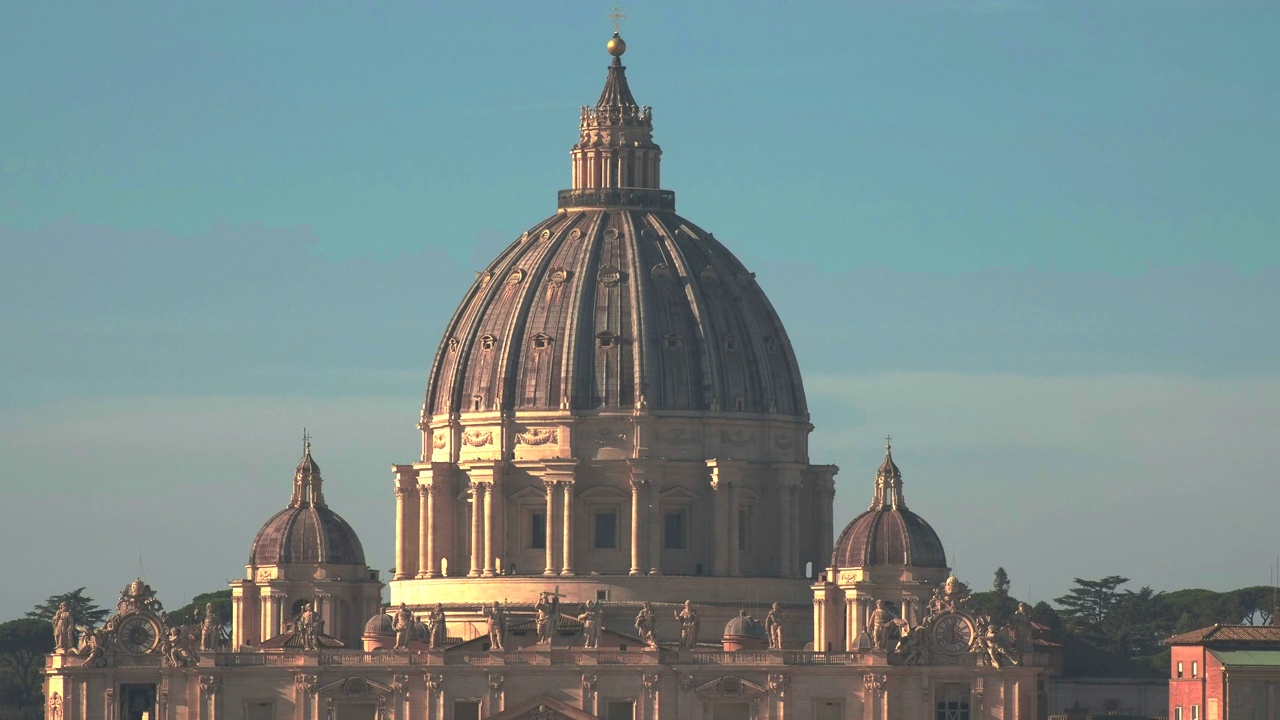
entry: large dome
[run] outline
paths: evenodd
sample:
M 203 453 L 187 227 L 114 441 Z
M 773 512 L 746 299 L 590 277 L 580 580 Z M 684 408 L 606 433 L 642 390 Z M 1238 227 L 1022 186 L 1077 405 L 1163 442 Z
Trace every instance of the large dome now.
M 620 58 L 627 48 L 616 35 L 609 47 L 612 59 L 599 100 L 579 114 L 580 140 L 571 148 L 571 184 L 557 195 L 556 212 L 523 232 L 479 274 L 446 327 L 429 374 L 419 425 L 423 442 L 418 462 L 394 466 L 396 502 L 396 573 L 391 586 L 392 603 L 478 606 L 498 597 L 532 605 L 547 587 L 556 587 L 564 603 L 582 603 L 604 597 L 618 609 L 640 601 L 721 603 L 703 619 L 711 626 L 728 621 L 733 608 L 716 598 L 759 594 L 795 608 L 811 605 L 805 567 L 820 568 L 830 555 L 835 466 L 809 464 L 809 420 L 799 366 L 781 321 L 753 275 L 717 238 L 676 213 L 675 194 L 660 185 L 661 148 L 653 141 L 652 111 L 635 103 Z
M 907 509 L 901 493 L 901 474 L 889 451 L 877 475 L 876 494 L 871 507 L 848 524 L 836 542 L 833 550 L 831 566 L 837 568 L 866 568 L 880 566 L 909 566 L 931 568 L 946 568 L 946 561 L 943 546 L 937 534 L 924 519 Z
M 304 455 L 295 472 L 293 494 L 289 506 L 272 516 L 256 535 L 251 550 L 250 565 L 257 567 L 304 563 L 308 564 L 365 565 L 365 557 L 361 542 L 351 526 L 324 503 L 319 465 L 312 459 L 309 441 L 305 446 Z
M 782 324 L 754 277 L 715 237 L 674 213 L 674 193 L 659 188 L 660 149 L 652 140 L 652 112 L 635 104 L 624 70 L 616 55 L 597 105 L 582 108 L 580 142 L 572 148 L 573 188 L 559 192 L 557 213 L 526 231 L 480 274 L 456 311 L 440 344 L 428 383 L 422 420 L 459 413 L 565 410 L 707 411 L 805 416 L 806 405 L 798 366 Z
M 716 411 L 805 415 L 805 398 L 797 364 L 781 322 L 754 277 L 718 240 L 673 212 L 612 207 L 560 213 L 534 226 L 497 258 L 479 278 L 454 315 L 433 365 L 426 398 L 425 415 L 491 411 L 634 409 L 661 411 Z

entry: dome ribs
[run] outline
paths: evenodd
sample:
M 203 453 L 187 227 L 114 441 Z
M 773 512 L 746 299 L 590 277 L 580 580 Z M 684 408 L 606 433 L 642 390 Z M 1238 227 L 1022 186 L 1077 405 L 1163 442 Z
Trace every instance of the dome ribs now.
M 527 336 L 532 338 L 532 333 L 526 334 L 533 320 L 530 316 L 531 308 L 547 264 L 563 242 L 572 223 L 561 223 L 546 241 L 531 236 L 521 244 L 533 244 L 524 253 L 516 255 L 512 264 L 497 281 L 502 282 L 502 293 L 515 307 L 515 312 L 508 312 L 509 320 L 501 336 L 505 338 L 497 366 L 501 370 L 496 382 L 502 383 L 492 407 L 506 413 L 525 403 L 527 394 L 520 394 L 519 382 L 524 359 L 534 360 L 534 356 L 525 346 Z M 523 273 L 518 281 L 511 281 L 518 271 Z
M 455 313 L 433 367 L 423 419 L 446 414 L 501 413 L 482 421 L 493 424 L 522 411 L 698 412 L 805 417 L 805 404 L 797 364 L 778 317 L 751 274 L 719 241 L 673 213 L 624 208 L 595 208 L 559 213 L 536 226 L 489 265 Z M 510 429 L 498 430 L 508 451 Z
M 699 360 L 701 385 L 698 395 L 697 410 L 714 410 L 719 408 L 719 398 L 715 393 L 720 384 L 718 369 L 723 365 L 712 360 L 719 360 L 713 341 L 707 337 L 708 321 L 706 302 L 699 284 L 693 280 L 694 273 L 682 248 L 679 235 L 682 231 L 688 237 L 693 237 L 693 233 L 683 223 L 673 230 L 667 226 L 666 246 L 684 289 L 692 319 L 691 324 L 700 354 Z
M 567 302 L 568 314 L 564 328 L 565 345 L 562 358 L 562 374 L 560 380 L 561 408 L 567 410 L 574 407 L 583 400 L 583 394 L 575 385 L 575 378 L 580 377 L 579 365 L 582 361 L 581 345 L 585 341 L 589 352 L 594 352 L 590 328 L 583 330 L 581 323 L 582 319 L 592 317 L 587 311 L 586 301 L 595 297 L 584 291 L 589 287 L 594 287 L 595 266 L 597 262 L 597 244 L 594 239 L 600 234 L 605 215 L 597 212 L 587 215 L 590 219 L 582 229 L 581 246 L 576 253 L 576 263 L 571 270 L 573 274 L 569 279 L 573 291 Z
M 647 321 L 651 317 L 650 286 L 649 278 L 645 276 L 641 258 L 647 240 L 637 228 L 632 212 L 621 212 L 618 216 L 622 237 L 631 240 L 621 245 L 629 250 L 625 277 L 630 284 L 631 293 L 630 306 L 630 320 L 633 331 L 632 342 L 619 349 L 620 353 L 629 350 L 632 364 L 631 382 L 632 388 L 632 406 L 636 409 L 645 409 L 647 405 L 646 361 L 651 339 Z

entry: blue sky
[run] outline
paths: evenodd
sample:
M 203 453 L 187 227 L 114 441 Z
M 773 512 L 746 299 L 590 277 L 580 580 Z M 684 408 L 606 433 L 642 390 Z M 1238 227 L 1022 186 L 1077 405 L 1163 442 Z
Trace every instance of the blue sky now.
M 682 214 L 713 232 L 757 272 L 795 342 L 813 411 L 812 460 L 840 464 L 837 528 L 866 505 L 884 434 L 893 433 L 910 505 L 937 528 L 962 578 L 983 587 L 998 564 L 1009 569 L 1016 593 L 1042 600 L 1064 593 L 1072 578 L 1121 574 L 1162 589 L 1263 584 L 1280 546 L 1273 515 L 1280 494 L 1280 102 L 1280 6 L 1273 2 L 955 0 L 905 3 L 637 3 L 626 7 L 629 77 L 638 100 L 653 107 L 665 178 Z M 554 211 L 554 191 L 566 186 L 579 105 L 595 101 L 605 73 L 609 4 L 233 3 L 213 4 L 9 3 L 0 8 L 0 184 L 0 513 L 0 618 L 16 614 L 46 595 L 84 585 L 106 600 L 135 573 L 141 551 L 149 579 L 174 606 L 240 573 L 255 529 L 286 500 L 303 424 L 314 433 L 330 500 L 359 530 L 375 568 L 391 566 L 391 463 L 412 460 L 422 386 L 443 325 L 475 272 L 524 229 Z

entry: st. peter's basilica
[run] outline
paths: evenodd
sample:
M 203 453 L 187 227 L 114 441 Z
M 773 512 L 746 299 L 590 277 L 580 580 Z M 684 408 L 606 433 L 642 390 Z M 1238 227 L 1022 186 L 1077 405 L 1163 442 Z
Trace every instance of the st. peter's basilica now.
M 234 582 L 230 638 L 212 611 L 200 627 L 172 627 L 151 587 L 130 582 L 109 622 L 96 630 L 63 626 L 47 674 L 48 720 L 588 720 L 817 720 L 913 718 L 1030 720 L 1041 715 L 1046 670 L 1024 607 L 999 626 L 972 610 L 965 584 L 950 576 L 941 539 L 904 501 L 903 476 L 888 449 L 880 467 L 853 468 L 846 492 L 866 493 L 871 506 L 834 536 L 832 503 L 837 467 L 809 461 L 810 423 L 799 365 L 780 318 L 748 269 L 713 235 L 676 213 L 674 192 L 660 188 L 661 149 L 654 141 L 651 109 L 635 102 L 621 60 L 627 46 L 616 32 L 606 47 L 612 59 L 600 99 L 580 112 L 580 140 L 571 150 L 571 187 L 558 193 L 555 213 L 526 230 L 480 273 L 448 324 L 429 372 L 420 422 L 421 456 L 393 467 L 396 563 L 383 607 L 383 578 L 368 566 L 357 532 L 325 502 L 321 469 L 307 441 L 286 508 L 268 519 L 251 544 L 244 578 Z M 290 484 L 282 478 L 272 486 L 283 501 Z

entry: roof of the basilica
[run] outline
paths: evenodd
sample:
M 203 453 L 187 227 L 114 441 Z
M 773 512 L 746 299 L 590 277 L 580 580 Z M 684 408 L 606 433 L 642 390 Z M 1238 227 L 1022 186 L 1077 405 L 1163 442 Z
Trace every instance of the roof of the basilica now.
M 932 568 L 946 568 L 945 551 L 937 534 L 924 519 L 907 509 L 902 494 L 901 473 L 892 458 L 891 449 L 887 449 L 885 459 L 877 474 L 875 495 L 871 507 L 848 524 L 836 542 L 833 550 L 831 566 L 838 568 L 886 566 L 908 566 Z
M 304 455 L 295 472 L 293 493 L 289 506 L 269 518 L 255 537 L 250 556 L 250 564 L 256 567 L 296 563 L 320 563 L 346 565 L 365 565 L 365 558 L 362 545 L 356 533 L 344 519 L 328 507 L 324 500 L 319 466 L 312 457 L 309 439 L 305 444 Z
M 617 51 L 598 104 L 583 109 L 580 141 L 574 148 L 574 188 L 560 192 L 560 212 L 534 225 L 502 252 L 478 277 L 452 317 L 437 352 L 427 386 L 422 420 L 455 413 L 538 410 L 605 411 L 713 411 L 806 416 L 807 408 L 798 365 L 782 322 L 750 271 L 714 236 L 674 213 L 674 194 L 658 187 L 659 148 L 652 142 L 650 109 L 637 106 Z

